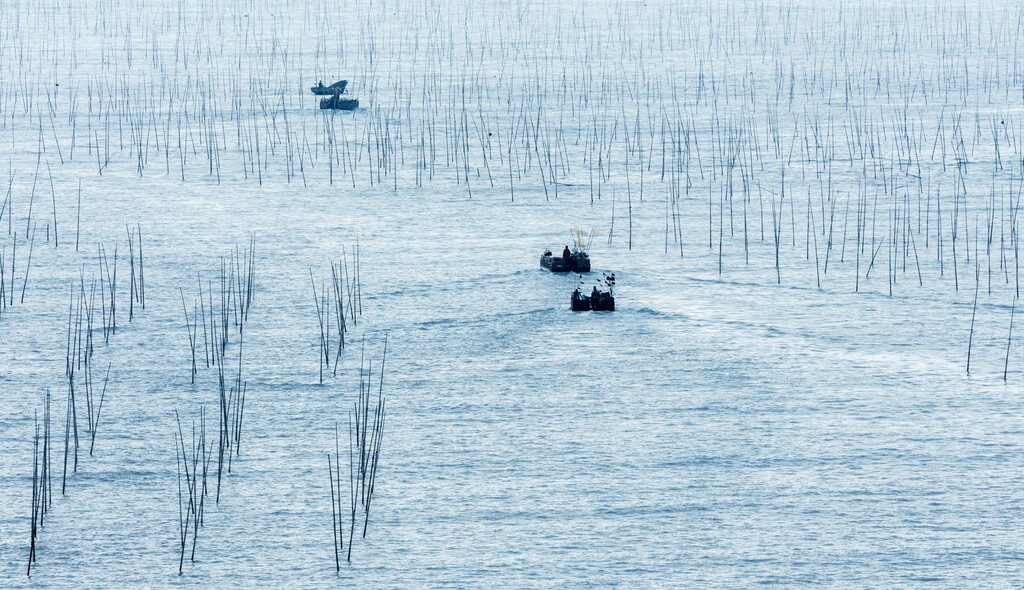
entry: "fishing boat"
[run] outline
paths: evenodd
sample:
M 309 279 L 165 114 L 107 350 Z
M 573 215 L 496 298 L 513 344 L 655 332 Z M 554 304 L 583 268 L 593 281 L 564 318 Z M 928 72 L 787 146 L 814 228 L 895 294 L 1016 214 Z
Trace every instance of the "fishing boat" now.
M 613 294 L 608 291 L 592 291 L 590 295 L 584 295 L 578 288 L 573 291 L 571 299 L 571 307 L 572 311 L 615 311 L 615 302 Z
M 571 311 L 615 311 L 614 291 L 615 281 L 615 274 L 603 274 L 603 281 L 598 282 L 592 289 L 589 295 L 585 295 L 581 278 L 580 282 L 571 294 Z
M 334 94 L 334 91 L 344 92 L 348 82 L 347 80 L 340 80 L 328 86 L 323 85 L 322 81 L 310 88 L 311 92 L 316 95 L 322 95 L 326 96 Z
M 322 110 L 344 110 L 349 111 L 357 109 L 359 107 L 359 103 L 358 99 L 343 99 L 338 95 L 323 99 L 321 99 L 319 107 Z
M 539 260 L 541 268 L 554 272 L 568 272 L 589 273 L 591 269 L 589 254 L 590 247 L 594 236 L 600 233 L 598 229 L 585 230 L 573 225 L 570 229 L 573 247 L 570 251 L 567 245 L 561 256 L 554 256 L 550 250 L 546 250 Z
M 590 272 L 590 260 L 588 254 L 582 251 L 572 251 L 567 261 L 564 256 L 555 256 L 549 251 L 545 251 L 540 260 L 540 267 L 555 273 L 572 272 L 586 273 Z

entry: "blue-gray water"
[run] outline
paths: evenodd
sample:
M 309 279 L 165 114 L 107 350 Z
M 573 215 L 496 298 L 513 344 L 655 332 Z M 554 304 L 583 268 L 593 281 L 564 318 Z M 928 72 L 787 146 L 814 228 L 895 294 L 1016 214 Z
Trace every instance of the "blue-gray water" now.
M 1014 587 L 1024 579 L 1024 427 L 1020 415 L 1024 353 L 1009 332 L 1015 297 L 1024 66 L 1013 60 L 1019 9 L 998 5 L 988 10 L 908 6 L 909 13 L 866 4 L 843 10 L 792 4 L 681 7 L 615 3 L 547 7 L 525 3 L 476 11 L 463 3 L 354 5 L 348 19 L 333 5 L 187 3 L 144 10 L 133 2 L 4 7 L 3 78 L 0 158 L 14 179 L 0 228 L 6 262 L 17 242 L 15 305 L 0 311 L 0 578 L 2 587 L 683 587 Z M 194 386 L 182 303 L 255 233 L 256 295 L 244 334 L 243 377 L 248 383 L 241 453 L 199 532 L 196 558 L 179 577 L 175 409 L 186 423 L 217 406 L 216 372 L 201 366 Z M 26 577 L 31 504 L 33 418 L 51 388 L 58 467 L 63 458 L 66 329 L 71 283 L 96 277 L 98 243 L 118 248 L 118 332 L 96 350 L 95 367 L 113 367 L 92 458 L 84 450 L 61 498 L 58 474 L 31 578 Z M 335 574 L 326 456 L 358 393 L 360 349 L 378 363 L 388 333 L 386 428 L 369 532 Z M 336 374 L 318 384 L 318 327 L 308 272 L 319 282 L 359 242 L 363 309 Z M 571 225 L 602 228 L 591 247 L 594 270 L 617 273 L 617 311 L 608 315 L 568 311 L 575 278 L 539 270 L 539 254 L 566 245 Z M 364 103 L 361 110 L 324 118 L 306 90 L 310 75 L 340 63 Z M 126 223 L 143 231 L 147 307 L 127 322 Z M 36 230 L 24 304 L 19 303 L 28 254 L 29 201 Z M 59 247 L 44 238 L 56 202 Z M 82 187 L 80 252 L 74 249 L 79 180 Z M 110 105 L 87 116 L 89 88 Z M 175 54 L 175 39 L 187 39 L 189 61 Z M 780 233 L 778 271 L 773 227 Z

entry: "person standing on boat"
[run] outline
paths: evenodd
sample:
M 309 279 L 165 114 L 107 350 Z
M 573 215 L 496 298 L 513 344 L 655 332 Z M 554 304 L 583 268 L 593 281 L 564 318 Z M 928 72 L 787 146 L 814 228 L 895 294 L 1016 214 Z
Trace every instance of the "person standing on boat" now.
M 567 245 L 566 245 L 562 253 L 563 261 L 565 266 L 567 270 L 571 270 L 572 264 L 571 253 Z

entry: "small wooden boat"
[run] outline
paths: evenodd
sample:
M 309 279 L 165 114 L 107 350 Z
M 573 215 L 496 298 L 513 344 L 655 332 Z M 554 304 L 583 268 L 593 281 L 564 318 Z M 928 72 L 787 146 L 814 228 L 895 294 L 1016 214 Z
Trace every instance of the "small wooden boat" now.
M 571 307 L 572 311 L 615 311 L 615 303 L 613 294 L 609 291 L 597 291 L 596 289 L 589 295 L 583 295 L 578 288 L 573 291 L 571 299 Z
M 591 266 L 589 256 L 580 249 L 571 253 L 568 261 L 562 256 L 554 256 L 550 251 L 546 251 L 540 258 L 540 267 L 553 272 L 571 272 L 586 273 L 590 272 Z
M 326 96 L 333 95 L 335 91 L 344 92 L 348 82 L 347 80 L 340 80 L 328 86 L 324 86 L 322 82 L 320 82 L 316 85 L 310 88 L 311 92 L 316 95 L 322 95 Z
M 571 307 L 572 311 L 606 311 L 610 312 L 615 310 L 614 290 L 615 284 L 615 274 L 603 273 L 603 280 L 593 287 L 589 295 L 584 295 L 581 290 L 582 286 L 582 281 L 572 293 L 571 300 Z
M 319 108 L 322 110 L 344 110 L 349 111 L 357 109 L 359 107 L 359 103 L 358 99 L 343 99 L 338 96 L 332 96 L 332 97 L 320 100 Z

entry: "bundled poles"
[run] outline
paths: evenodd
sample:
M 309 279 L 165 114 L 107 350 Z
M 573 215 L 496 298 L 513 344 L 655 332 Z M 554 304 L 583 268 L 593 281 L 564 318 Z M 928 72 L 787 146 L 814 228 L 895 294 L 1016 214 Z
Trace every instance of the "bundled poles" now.
M 344 284 L 337 264 L 331 262 L 332 283 L 335 303 L 334 308 L 338 333 L 339 337 L 334 360 L 334 375 L 336 375 L 338 363 L 340 359 L 340 355 L 345 346 L 345 333 L 347 329 L 345 314 L 344 291 Z
M 208 281 L 204 292 L 202 275 L 197 274 L 198 297 L 194 298 L 191 316 L 184 296 L 183 289 L 179 288 L 188 339 L 190 359 L 190 379 L 193 384 L 198 374 L 199 363 L 197 351 L 201 335 L 203 346 L 203 358 L 206 368 L 218 366 L 227 353 L 228 347 L 237 341 L 240 348 L 245 326 L 248 320 L 251 306 L 255 299 L 256 283 L 255 234 L 250 239 L 247 249 L 241 251 L 236 247 L 230 259 L 221 258 L 218 282 Z
M 255 288 L 255 264 L 256 236 L 254 232 L 250 237 L 249 246 L 245 251 L 244 263 L 242 268 L 243 272 L 239 277 L 244 277 L 244 285 L 241 289 L 241 295 L 240 299 L 242 308 L 241 318 L 243 323 L 248 320 L 248 316 L 249 310 L 253 301 Z M 236 268 L 237 266 L 237 253 L 238 251 L 236 246 Z M 140 243 L 140 253 L 141 251 L 141 241 Z
M 346 333 L 350 330 L 350 326 L 356 326 L 361 315 L 361 285 L 359 269 L 359 248 L 358 243 L 352 250 L 352 265 L 350 269 L 348 253 L 344 248 L 342 262 L 331 262 L 331 281 L 329 286 L 321 285 L 319 289 L 311 267 L 309 273 L 319 331 L 319 383 L 323 383 L 325 369 L 336 376 L 342 353 L 346 345 Z M 336 335 L 332 331 L 332 321 Z
M 93 378 L 95 350 L 93 335 L 95 330 L 96 304 L 96 279 L 86 288 L 84 271 L 77 286 L 74 280 L 71 284 L 66 337 L 65 374 L 67 382 L 63 468 L 61 493 L 65 495 L 69 464 L 73 473 L 77 472 L 79 451 L 82 442 L 79 427 L 79 410 L 84 409 L 85 429 L 89 445 L 89 455 L 93 456 L 98 428 L 111 371 L 112 363 L 108 363 L 100 393 L 96 395 Z
M 129 322 L 133 320 L 135 304 L 140 305 L 144 310 L 145 306 L 144 275 L 141 226 L 130 228 L 125 226 L 127 236 L 129 255 L 130 279 L 129 316 Z M 138 252 L 136 257 L 136 244 Z
M 83 345 L 82 312 L 84 293 L 77 298 L 77 315 L 72 321 L 72 311 L 75 307 L 75 284 L 72 282 L 71 299 L 69 305 L 66 362 L 66 376 L 68 380 L 68 392 L 66 402 L 64 453 L 62 484 L 62 495 L 66 493 L 66 484 L 69 455 L 73 456 L 72 472 L 77 472 L 79 443 L 79 436 L 77 416 L 76 375 L 84 374 L 86 384 L 89 379 L 92 354 L 88 344 Z M 87 406 L 91 406 L 87 395 Z M 84 389 L 89 392 L 89 384 Z M 84 333 L 88 336 L 88 330 Z
M 96 245 L 96 258 L 98 266 L 98 276 L 94 284 L 98 284 L 99 288 L 100 318 L 103 330 L 103 343 L 110 344 L 111 336 L 117 333 L 118 323 L 117 315 L 118 309 L 118 244 L 114 243 L 114 257 L 109 256 L 102 244 Z M 135 319 L 136 304 L 145 309 L 145 284 L 142 259 L 142 226 L 136 225 L 134 229 L 125 224 L 125 232 L 128 238 L 129 290 L 128 307 L 128 323 Z
M 191 444 L 187 447 L 179 418 L 175 442 L 178 460 L 179 550 L 179 575 L 183 572 L 184 559 L 188 552 L 191 562 L 195 561 L 198 532 L 203 526 L 205 500 L 209 495 L 219 504 L 225 476 L 232 471 L 232 458 L 239 456 L 248 383 L 243 378 L 244 329 L 251 305 L 255 299 L 255 235 L 244 250 L 235 249 L 230 258 L 220 259 L 220 273 L 218 282 L 208 281 L 204 292 L 202 275 L 197 275 L 198 295 L 189 311 L 183 288 L 179 290 L 190 350 L 190 381 L 194 384 L 199 373 L 199 361 L 197 351 L 201 329 L 206 367 L 216 367 L 217 425 L 216 444 L 208 436 L 205 408 L 201 407 L 198 426 L 193 420 Z M 237 358 L 237 367 L 229 369 L 232 357 Z M 140 266 L 139 283 L 142 279 Z
M 341 548 L 340 545 L 344 538 L 339 539 L 339 523 L 336 499 L 340 498 L 340 488 L 337 495 L 335 493 L 335 477 L 332 465 L 330 452 L 328 454 L 328 468 L 330 483 L 331 499 L 332 521 L 332 525 L 334 536 L 334 550 L 336 565 L 336 572 L 340 572 L 340 559 L 339 552 Z
M 345 550 L 345 528 L 349 529 L 346 560 L 350 562 L 358 525 L 361 525 L 361 537 L 366 537 L 381 452 L 386 414 L 385 406 L 386 398 L 383 393 L 384 376 L 387 348 L 387 335 L 382 355 L 379 378 L 375 380 L 372 364 L 361 362 L 360 369 L 359 395 L 348 415 L 348 481 L 349 501 L 347 510 L 342 510 L 342 487 L 339 426 L 335 422 L 335 447 L 333 459 L 328 451 L 328 464 L 332 522 L 336 571 L 340 571 L 340 553 Z
M 195 384 L 195 378 L 197 373 L 196 352 L 196 346 L 197 340 L 195 327 L 194 327 L 196 316 L 194 307 L 192 318 L 190 318 L 184 297 L 183 290 L 179 288 L 188 336 L 191 355 L 191 366 L 190 377 L 191 383 Z
M 355 406 L 356 442 L 359 449 L 360 467 L 360 498 L 363 508 L 363 527 L 362 536 L 365 538 L 367 532 L 371 503 L 373 495 L 386 415 L 385 410 L 385 398 L 383 394 L 384 377 L 387 348 L 387 334 L 385 340 L 381 363 L 377 396 L 371 413 L 372 372 L 368 365 L 366 385 L 361 389 L 362 410 L 358 401 Z M 362 429 L 358 428 L 362 421 Z
M 323 383 L 324 364 L 329 361 L 329 326 L 330 316 L 326 309 L 327 305 L 326 300 L 322 300 L 320 295 L 318 295 L 314 276 L 310 267 L 309 272 L 315 307 L 319 324 L 319 347 L 318 351 L 319 363 L 319 384 Z M 328 323 L 325 325 L 325 318 Z M 326 297 L 325 293 L 322 297 Z
M 217 445 L 209 444 L 204 408 L 200 409 L 198 435 L 194 421 L 191 446 L 186 449 L 179 419 L 175 442 L 178 455 L 179 548 L 179 574 L 183 572 L 184 555 L 191 544 L 190 560 L 194 562 L 198 530 L 202 527 L 205 502 L 205 498 L 212 494 L 218 504 L 225 475 L 231 473 L 233 456 L 239 456 L 248 383 L 242 379 L 243 349 L 242 326 L 238 326 L 237 357 L 237 370 L 229 375 L 225 357 L 228 352 L 227 334 L 232 334 L 224 327 L 233 315 L 222 308 L 221 325 L 212 330 L 214 319 L 210 319 L 212 345 L 209 350 L 210 362 L 217 370 Z M 193 353 L 198 338 L 199 320 L 195 314 L 190 318 L 183 303 Z M 230 285 L 231 293 L 222 292 L 225 301 L 244 301 L 233 295 L 235 283 L 222 281 L 222 285 Z M 216 470 L 216 489 L 210 479 Z M 193 356 L 193 380 L 197 364 Z M 203 322 L 204 336 L 207 324 L 204 316 Z M 240 318 L 246 315 L 240 311 Z
M 218 375 L 219 424 L 218 447 L 216 503 L 219 503 L 222 479 L 225 472 L 231 473 L 231 460 L 232 454 L 238 456 L 242 430 L 242 422 L 244 415 L 244 406 L 247 383 L 242 380 L 242 342 L 240 337 L 238 348 L 238 369 L 234 377 L 234 382 L 229 388 L 226 383 L 223 358 L 217 363 Z
M 353 458 L 353 422 L 352 415 L 350 412 L 349 417 L 349 481 L 350 517 L 349 538 L 350 540 L 347 553 L 347 562 L 351 561 L 352 546 L 355 536 L 354 534 L 356 523 L 358 496 L 357 492 L 358 484 L 357 470 Z
M 98 247 L 99 276 L 104 342 L 109 344 L 109 338 L 116 333 L 116 309 L 117 273 L 117 245 L 115 244 L 113 255 L 113 268 L 104 247 L 101 243 Z
M 51 443 L 50 431 L 50 390 L 45 390 L 42 433 L 41 433 L 37 413 L 35 420 L 35 429 L 33 451 L 33 484 L 30 525 L 30 547 L 26 575 L 31 576 L 32 567 L 37 559 L 36 545 L 39 533 L 44 524 L 44 518 L 52 503 L 51 465 L 50 456 Z
M 198 532 L 203 524 L 205 499 L 209 492 L 207 483 L 211 458 L 212 448 L 208 448 L 206 442 L 206 426 L 204 409 L 200 407 L 200 420 L 197 435 L 197 425 L 193 419 L 190 446 L 186 449 L 180 418 L 176 410 L 175 415 L 178 429 L 175 435 L 175 445 L 178 471 L 177 482 L 179 517 L 179 576 L 183 573 L 184 557 L 191 543 L 190 561 L 195 562 Z M 183 470 L 185 478 L 183 488 L 182 475 Z

